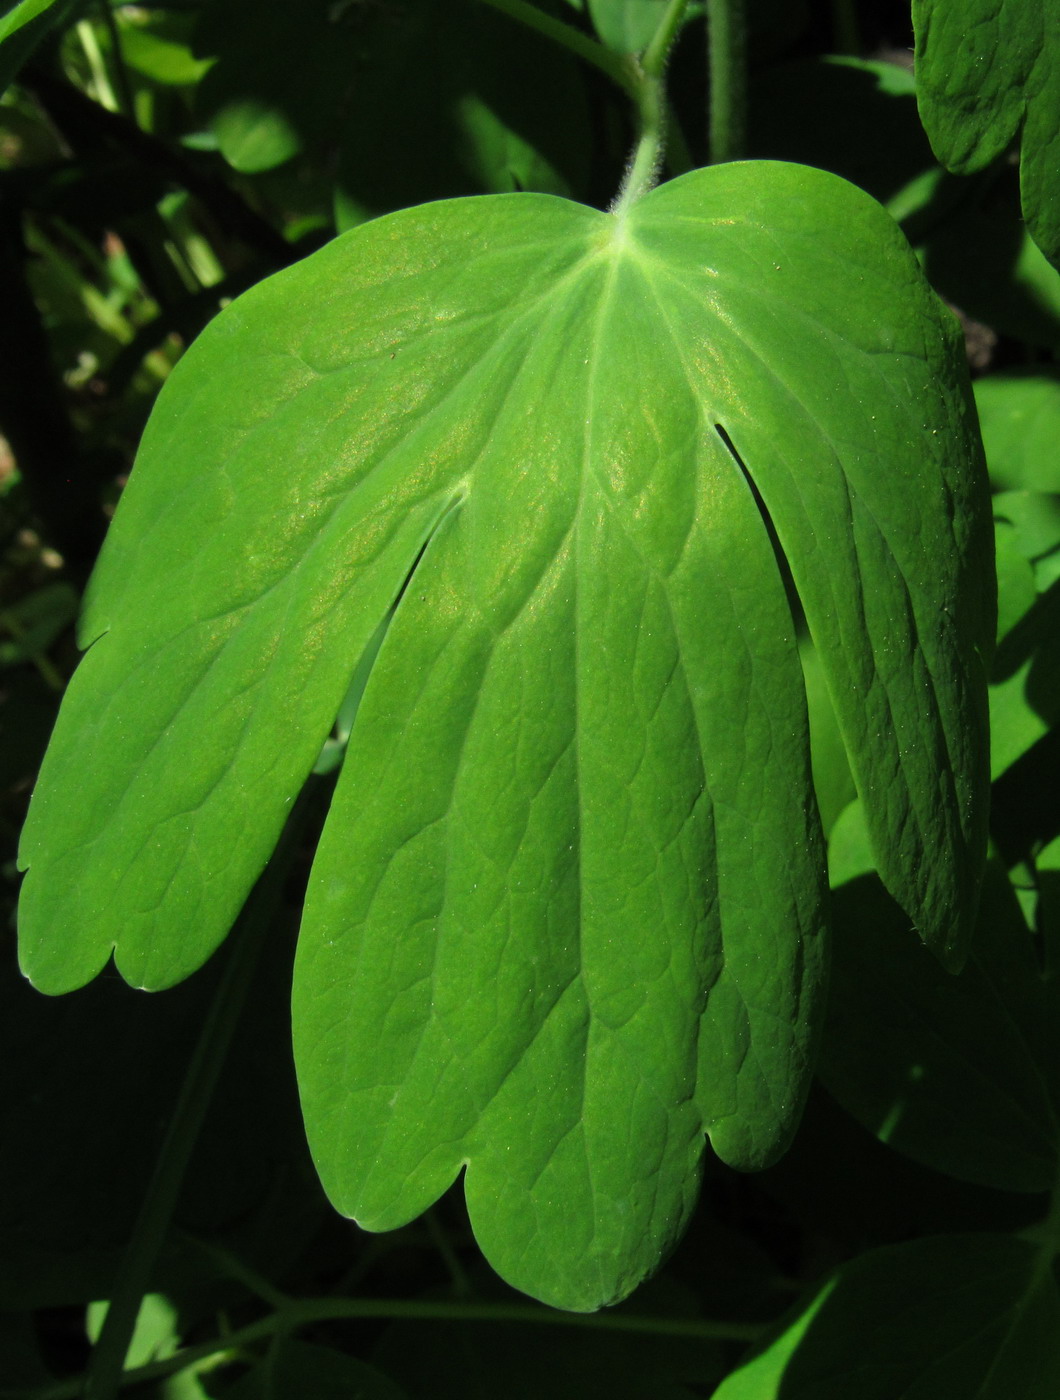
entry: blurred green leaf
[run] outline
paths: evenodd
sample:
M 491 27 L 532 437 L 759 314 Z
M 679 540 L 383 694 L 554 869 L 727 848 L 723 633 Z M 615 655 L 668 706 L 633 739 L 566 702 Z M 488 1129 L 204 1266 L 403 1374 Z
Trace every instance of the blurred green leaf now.
M 213 60 L 196 58 L 192 52 L 189 42 L 169 36 L 164 30 L 153 25 L 149 27 L 140 19 L 132 20 L 128 14 L 118 13 L 121 57 L 132 69 L 159 84 L 177 86 L 190 86 L 199 83 L 209 69 Z
M 268 170 L 300 152 L 324 151 L 335 174 L 339 226 L 351 226 L 369 215 L 444 196 L 527 189 L 569 194 L 588 169 L 588 136 L 581 76 L 574 61 L 554 45 L 473 0 L 413 0 L 400 7 L 336 6 L 327 0 L 310 0 L 294 9 L 283 0 L 216 0 L 204 13 L 195 39 L 198 53 L 216 55 L 218 61 L 199 88 L 199 110 L 216 131 L 221 151 L 238 171 Z M 301 54 L 298 65 L 288 61 L 293 50 Z
M 669 0 L 588 0 L 588 9 L 598 36 L 607 46 L 620 53 L 639 53 L 645 49 L 653 36 Z
M 1048 1026 L 1060 1009 L 1047 994 L 1012 887 L 1003 871 L 989 867 L 970 960 L 959 978 L 948 975 L 924 951 L 904 916 L 874 875 L 863 875 L 840 886 L 834 893 L 834 948 L 828 1015 L 818 1072 L 824 1084 L 850 1114 L 888 1145 L 928 1166 L 963 1180 L 1012 1191 L 1045 1192 L 1055 1183 L 1060 1162 L 1060 1132 L 1050 1086 L 1052 1050 Z
M 1037 366 L 1023 371 L 1008 371 L 979 378 L 973 384 L 989 473 L 995 489 L 1060 493 L 1060 372 Z
M 750 85 L 749 135 L 752 155 L 811 163 L 852 181 L 884 203 L 926 170 L 937 168 L 917 113 L 912 72 L 894 63 L 841 56 L 828 56 L 767 67 L 752 74 Z
M 1060 721 L 1060 532 L 1060 498 L 1039 493 L 1008 492 L 995 496 L 997 573 L 999 590 L 999 645 L 994 658 L 989 696 L 991 724 L 991 771 L 996 779 Z
M 1020 554 L 1031 565 L 1037 590 L 1044 593 L 1060 575 L 1060 493 L 1033 491 L 1009 491 L 996 494 L 993 503 L 995 519 L 1003 520 L 1011 527 L 1013 543 Z
M 73 21 L 90 4 L 92 0 L 21 0 L 21 4 L 9 5 L 0 19 L 0 94 L 5 90 L 35 51 L 50 35 Z
M 44 653 L 62 632 L 75 621 L 79 607 L 79 596 L 69 584 L 55 583 L 41 587 L 0 611 L 0 636 L 6 631 L 11 641 L 0 641 L 0 666 L 14 665 Z
M 735 1370 L 714 1393 L 712 1400 L 893 1400 L 1015 1400 L 1054 1400 L 1060 1385 L 1060 1297 L 1051 1271 L 1037 1246 L 1013 1237 L 981 1234 L 935 1237 L 874 1251 L 842 1267 L 770 1344 Z
M 942 296 L 998 332 L 1053 351 L 1060 350 L 1060 275 L 1029 236 L 1021 216 L 1014 169 L 1003 167 L 965 181 L 938 171 L 929 183 L 920 187 L 920 207 L 902 210 L 903 228 L 919 252 L 930 280 Z
M 5 6 L 5 13 L 0 16 L 0 44 L 5 41 L 27 24 L 42 15 L 56 4 L 58 0 L 20 0 L 20 2 Z
M 177 1309 L 163 1294 L 146 1294 L 141 1304 L 125 1362 L 127 1368 L 145 1365 L 151 1361 L 171 1356 L 179 1349 L 181 1339 L 179 1334 Z M 87 1311 L 86 1330 L 89 1339 L 94 1345 L 98 1340 L 108 1309 L 106 1300 L 92 1303 Z

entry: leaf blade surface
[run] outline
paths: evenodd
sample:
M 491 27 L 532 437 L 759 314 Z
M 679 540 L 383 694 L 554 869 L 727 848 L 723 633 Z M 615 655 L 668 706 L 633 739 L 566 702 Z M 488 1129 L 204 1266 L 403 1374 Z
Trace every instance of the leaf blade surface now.
M 701 171 L 653 192 L 622 220 L 542 195 L 443 202 L 367 224 L 234 304 L 177 369 L 155 415 L 91 595 L 82 637 L 93 644 L 75 682 L 26 828 L 23 968 L 49 992 L 92 977 L 111 951 L 127 979 L 158 987 L 188 974 L 222 938 L 324 741 L 359 656 L 399 600 L 366 687 L 312 876 L 296 971 L 293 1021 L 307 1125 L 318 1167 L 335 1204 L 373 1229 L 401 1224 L 427 1206 L 463 1168 L 475 1230 L 491 1262 L 514 1284 L 564 1307 L 592 1308 L 626 1295 L 674 1243 L 695 1200 L 704 1131 L 726 1161 L 756 1168 L 781 1152 L 798 1120 L 811 1060 L 823 966 L 826 887 L 795 627 L 783 581 L 789 565 L 810 621 L 859 784 L 876 796 L 880 867 L 931 944 L 955 960 L 972 914 L 981 834 L 981 667 L 985 616 L 976 452 L 954 342 L 894 225 L 866 195 L 822 172 L 766 163 Z M 85 748 L 110 755 L 107 766 L 85 767 Z M 915 545 L 889 546 L 915 521 Z

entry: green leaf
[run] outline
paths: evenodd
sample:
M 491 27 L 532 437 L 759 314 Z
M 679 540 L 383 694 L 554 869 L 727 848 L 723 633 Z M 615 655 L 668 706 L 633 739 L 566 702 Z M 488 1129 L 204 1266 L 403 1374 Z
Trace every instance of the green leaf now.
M 1016 171 L 1004 166 L 967 181 L 937 171 L 893 199 L 888 206 L 921 254 L 927 276 L 939 294 L 995 331 L 1056 352 L 1060 350 L 1060 275 L 1027 233 L 1020 211 Z
M 1027 1241 L 1002 1235 L 978 1234 L 933 1237 L 871 1252 L 843 1267 L 798 1316 L 768 1345 L 729 1376 L 714 1393 L 713 1400 L 850 1400 L 852 1394 L 867 1400 L 1013 1400 L 1052 1400 L 1060 1386 L 1060 1300 L 1050 1267 L 1043 1267 L 1040 1250 Z
M 588 0 L 588 9 L 598 36 L 610 48 L 621 53 L 640 53 L 650 42 L 666 9 L 668 0 Z
M 997 491 L 1020 490 L 1060 493 L 1060 455 L 1055 448 L 1060 436 L 1060 374 L 1037 367 L 1030 370 L 988 375 L 976 380 L 973 387 L 991 481 Z
M 200 81 L 211 66 L 211 60 L 194 58 L 182 34 L 178 37 L 170 32 L 171 24 L 153 22 L 139 15 L 135 18 L 119 13 L 118 20 L 121 51 L 121 58 L 134 70 L 157 83 L 168 86 L 194 85 Z
M 939 160 L 950 170 L 963 174 L 981 170 L 1003 154 L 1016 139 L 1020 144 L 1020 186 L 1024 215 L 1034 239 L 1053 264 L 1060 262 L 1060 32 L 1052 6 L 1017 0 L 966 0 L 958 6 L 947 0 L 913 0 L 918 103 L 924 125 Z
M 827 837 L 843 809 L 855 798 L 856 794 L 845 747 L 828 691 L 826 677 L 817 651 L 804 635 L 800 640 L 800 653 L 806 690 L 810 733 L 813 781 L 824 832 Z
M 7 8 L 6 13 L 0 16 L 0 44 L 5 41 L 33 20 L 42 15 L 56 4 L 59 0 L 21 0 L 21 2 Z
M 919 1162 L 962 1180 L 1010 1191 L 1043 1192 L 1052 1188 L 1060 1163 L 1060 1128 L 1048 1084 L 1052 1050 L 1047 1029 L 1057 1010 L 1047 998 L 1030 939 L 1009 881 L 1001 869 L 991 867 L 984 885 L 983 902 L 970 961 L 959 978 L 950 978 L 911 936 L 906 919 L 873 875 L 856 878 L 836 891 L 834 906 L 835 938 L 828 1016 L 819 1069 L 821 1080 L 847 1111 L 880 1139 Z
M 81 637 L 93 645 L 73 681 L 25 830 L 21 957 L 28 976 L 53 993 L 87 981 L 112 953 L 127 979 L 152 988 L 186 977 L 223 938 L 333 724 L 356 664 L 390 606 L 401 597 L 368 680 L 310 882 L 296 969 L 294 1024 L 306 1122 L 318 1169 L 334 1203 L 372 1230 L 407 1222 L 445 1190 L 464 1165 L 472 1223 L 489 1260 L 513 1284 L 561 1306 L 590 1309 L 625 1295 L 672 1245 L 695 1199 L 704 1130 L 725 1161 L 756 1168 L 782 1151 L 797 1122 L 811 1061 L 821 979 L 826 890 L 795 629 L 774 548 L 784 551 L 822 662 L 885 878 L 934 949 L 956 964 L 971 926 L 983 841 L 985 662 L 993 632 L 988 505 L 956 323 L 942 311 L 893 223 L 870 198 L 828 174 L 783 164 L 735 164 L 694 173 L 652 192 L 620 218 L 550 197 L 523 195 L 438 203 L 366 224 L 238 300 L 204 333 L 164 387 L 88 597 Z
M 852 181 L 884 203 L 928 168 L 937 169 L 917 112 L 912 72 L 891 62 L 832 55 L 819 58 L 766 66 L 751 78 L 749 124 L 752 153 L 815 165 Z
M 87 6 L 87 0 L 22 0 L 22 3 L 7 7 L 6 13 L 0 16 L 0 94 L 5 90 L 41 42 L 57 29 L 72 21 Z
M 1060 495 L 1030 491 L 1006 491 L 994 496 L 999 592 L 999 643 L 993 665 L 989 698 L 991 725 L 991 769 L 995 779 L 1035 744 L 1060 720 L 1060 587 Z
M 78 600 L 76 592 L 68 583 L 54 583 L 41 586 L 18 601 L 0 611 L 0 636 L 7 634 L 12 640 L 0 642 L 0 667 L 16 664 L 45 652 L 63 631 L 74 622 L 78 612 Z

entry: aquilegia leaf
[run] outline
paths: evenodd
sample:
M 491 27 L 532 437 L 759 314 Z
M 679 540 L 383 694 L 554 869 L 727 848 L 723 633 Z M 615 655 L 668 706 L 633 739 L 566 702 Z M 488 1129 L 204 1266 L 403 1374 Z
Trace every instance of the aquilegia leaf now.
M 748 1169 L 772 1160 L 793 1132 L 807 1083 L 824 966 L 826 890 L 796 635 L 778 555 L 787 556 L 833 697 L 886 882 L 940 956 L 958 963 L 973 912 L 984 842 L 984 652 L 993 629 L 988 511 L 958 337 L 897 230 L 875 202 L 837 178 L 797 166 L 747 163 L 697 172 L 656 190 L 619 218 L 544 195 L 444 201 L 366 224 L 241 298 L 206 331 L 164 388 L 91 591 L 82 631 L 91 648 L 72 684 L 38 787 L 24 841 L 22 964 L 39 987 L 57 992 L 87 981 L 111 954 L 127 979 L 158 988 L 189 974 L 222 939 L 320 749 L 361 652 L 401 596 L 366 687 L 311 878 L 296 967 L 294 1030 L 307 1129 L 323 1181 L 337 1206 L 372 1230 L 396 1226 L 422 1211 L 466 1165 L 471 1218 L 486 1255 L 511 1283 L 561 1306 L 590 1309 L 625 1295 L 675 1241 L 695 1197 L 704 1131 L 725 1160 Z

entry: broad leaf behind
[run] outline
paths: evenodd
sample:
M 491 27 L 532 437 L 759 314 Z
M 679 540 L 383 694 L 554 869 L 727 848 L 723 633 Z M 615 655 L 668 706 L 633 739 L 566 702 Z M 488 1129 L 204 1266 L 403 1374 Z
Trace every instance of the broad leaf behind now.
M 80 985 L 114 955 L 128 979 L 156 988 L 188 975 L 222 939 L 320 749 L 358 658 L 393 601 L 401 599 L 369 679 L 311 879 L 296 972 L 294 1021 L 307 1130 L 332 1200 L 370 1229 L 395 1227 L 435 1200 L 465 1164 L 471 1217 L 486 1254 L 511 1283 L 565 1307 L 592 1308 L 625 1295 L 673 1243 L 694 1200 L 704 1130 L 725 1160 L 749 1168 L 771 1161 L 793 1132 L 807 1081 L 822 978 L 826 888 L 796 636 L 777 552 L 790 562 L 867 809 L 884 880 L 946 961 L 959 962 L 972 915 L 983 842 L 985 646 L 993 628 L 984 486 L 957 337 L 888 216 L 844 181 L 801 167 L 749 163 L 699 172 L 656 190 L 621 219 L 546 196 L 505 196 L 431 204 L 366 225 L 240 299 L 202 337 L 163 391 L 93 587 L 82 633 L 93 645 L 72 686 L 26 829 L 22 958 L 30 977 L 49 992 Z

